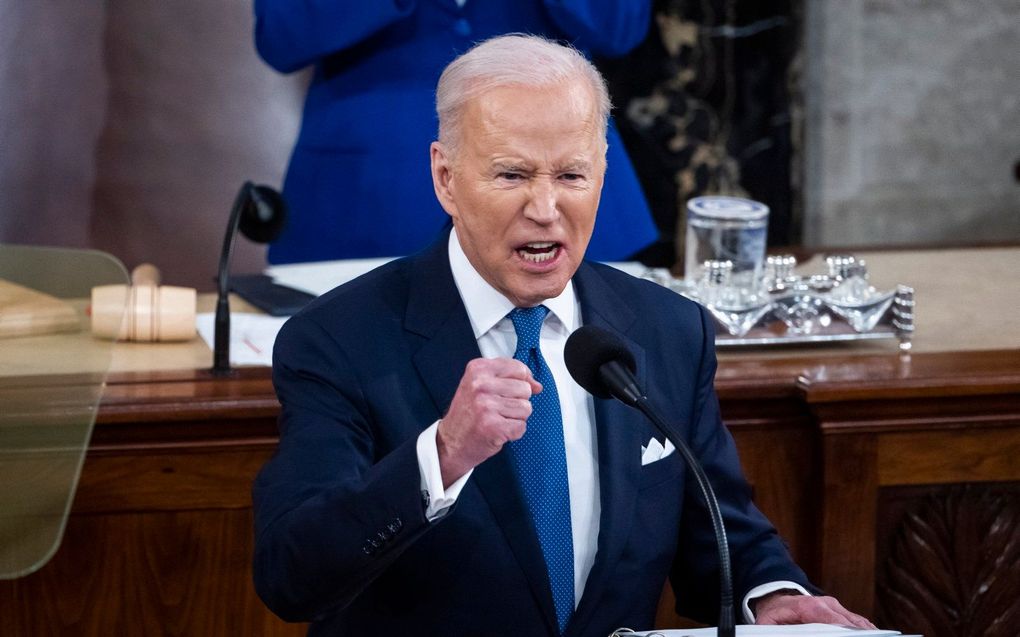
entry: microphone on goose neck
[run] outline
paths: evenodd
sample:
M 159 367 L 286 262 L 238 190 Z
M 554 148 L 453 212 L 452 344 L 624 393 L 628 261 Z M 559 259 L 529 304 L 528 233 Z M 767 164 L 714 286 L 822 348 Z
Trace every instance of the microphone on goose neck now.
M 217 300 L 214 322 L 214 341 L 212 375 L 222 376 L 232 374 L 229 357 L 230 345 L 229 264 L 238 230 L 251 240 L 261 243 L 272 241 L 282 230 L 285 221 L 286 207 L 282 196 L 270 187 L 246 181 L 238 192 L 231 210 L 220 255 L 217 280 Z
M 684 440 L 671 429 L 651 404 L 640 388 L 635 377 L 636 361 L 632 353 L 618 336 L 602 328 L 586 324 L 570 335 L 565 346 L 564 357 L 568 371 L 579 385 L 594 396 L 600 398 L 615 398 L 641 411 L 683 456 L 701 491 L 710 515 L 717 542 L 720 576 L 720 616 L 717 636 L 722 637 L 735 637 L 735 623 L 731 563 L 723 520 L 715 494 L 701 465 Z

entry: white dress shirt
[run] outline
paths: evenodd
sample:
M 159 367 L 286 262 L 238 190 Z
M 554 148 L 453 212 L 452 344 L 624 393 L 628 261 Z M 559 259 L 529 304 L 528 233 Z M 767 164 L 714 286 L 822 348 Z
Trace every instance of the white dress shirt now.
M 540 336 L 540 349 L 555 381 L 560 399 L 566 453 L 574 560 L 575 605 L 581 598 L 586 580 L 594 562 L 599 528 L 600 509 L 594 410 L 592 397 L 573 381 L 565 366 L 563 352 L 567 337 L 581 325 L 579 305 L 571 282 L 560 295 L 543 303 L 550 311 L 544 322 Z M 455 231 L 450 231 L 449 254 L 454 280 L 464 304 L 483 358 L 513 357 L 517 340 L 515 329 L 507 315 L 515 306 L 484 280 L 470 264 L 459 243 Z M 436 422 L 418 438 L 418 452 L 423 478 L 423 488 L 429 492 L 430 502 L 425 514 L 431 519 L 441 516 L 453 503 L 469 477 L 470 471 L 444 491 L 435 446 Z
M 581 325 L 580 307 L 571 281 L 559 296 L 546 300 L 543 304 L 550 310 L 544 322 L 540 336 L 540 348 L 554 378 L 561 403 L 568 476 L 574 558 L 575 607 L 580 600 L 596 555 L 600 513 L 597 442 L 593 398 L 575 382 L 566 369 L 562 353 L 568 336 Z M 466 309 L 480 352 L 484 358 L 513 357 L 516 347 L 516 331 L 507 315 L 515 306 L 484 280 L 469 262 L 460 245 L 456 231 L 451 230 L 448 251 L 454 281 Z M 454 503 L 473 472 L 468 472 L 444 490 L 436 442 L 438 420 L 420 434 L 416 446 L 421 476 L 421 488 L 430 495 L 425 517 L 432 521 L 442 517 Z M 797 583 L 781 581 L 756 587 L 745 597 L 743 605 L 745 620 L 754 622 L 748 602 L 780 589 L 794 589 L 807 594 Z

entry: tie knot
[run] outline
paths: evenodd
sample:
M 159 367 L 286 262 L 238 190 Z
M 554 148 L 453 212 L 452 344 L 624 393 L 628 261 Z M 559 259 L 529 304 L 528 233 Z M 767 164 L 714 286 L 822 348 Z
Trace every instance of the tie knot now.
M 518 341 L 517 348 L 538 348 L 541 330 L 544 319 L 550 310 L 543 305 L 527 308 L 515 308 L 508 315 L 514 326 Z

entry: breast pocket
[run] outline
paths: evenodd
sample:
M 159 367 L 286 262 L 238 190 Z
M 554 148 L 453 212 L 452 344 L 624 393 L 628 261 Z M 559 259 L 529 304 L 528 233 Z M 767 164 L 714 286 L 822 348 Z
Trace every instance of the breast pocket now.
M 641 490 L 655 486 L 660 486 L 671 481 L 679 482 L 685 466 L 678 453 L 674 452 L 670 455 L 641 467 L 638 485 Z

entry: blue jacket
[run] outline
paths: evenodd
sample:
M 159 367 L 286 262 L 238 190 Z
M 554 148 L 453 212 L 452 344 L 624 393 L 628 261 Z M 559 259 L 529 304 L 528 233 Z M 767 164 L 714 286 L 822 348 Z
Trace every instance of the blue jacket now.
M 417 435 L 446 412 L 467 362 L 481 355 L 451 273 L 444 238 L 422 253 L 394 261 L 317 299 L 283 326 L 274 350 L 274 382 L 282 407 L 279 450 L 258 475 L 253 490 L 256 544 L 254 563 L 256 589 L 269 608 L 287 620 L 313 622 L 309 635 L 555 636 L 557 632 L 552 598 L 541 551 L 505 449 L 476 468 L 449 514 L 434 523 L 425 519 L 416 452 Z M 566 636 L 604 636 L 617 627 L 651 628 L 664 582 L 670 576 L 682 614 L 714 624 L 717 620 L 718 580 L 715 540 L 700 495 L 678 453 L 642 467 L 641 449 L 656 432 L 640 413 L 616 401 L 595 399 L 601 516 L 596 558 Z M 711 319 L 702 308 L 665 288 L 586 261 L 574 277 L 584 323 L 597 325 L 620 335 L 635 354 L 642 386 L 702 461 L 719 496 L 731 547 L 737 603 L 752 587 L 771 581 L 790 580 L 809 586 L 772 527 L 751 502 L 732 439 L 721 423 L 713 383 L 716 363 Z
M 529 32 L 569 41 L 585 52 L 607 56 L 622 55 L 642 41 L 650 22 L 649 0 L 468 0 L 462 9 L 452 0 L 255 0 L 255 39 L 259 53 L 273 68 L 286 73 L 314 64 L 314 73 L 305 103 L 302 127 L 285 179 L 284 194 L 290 209 L 289 222 L 281 237 L 269 249 L 269 261 L 278 263 L 412 254 L 434 240 L 448 218 L 435 198 L 429 167 L 429 145 L 438 132 L 433 100 L 436 83 L 444 66 L 477 41 L 506 32 Z M 594 235 L 587 254 L 595 260 L 622 260 L 654 240 L 658 235 L 635 174 L 615 128 L 609 130 L 608 169 Z

